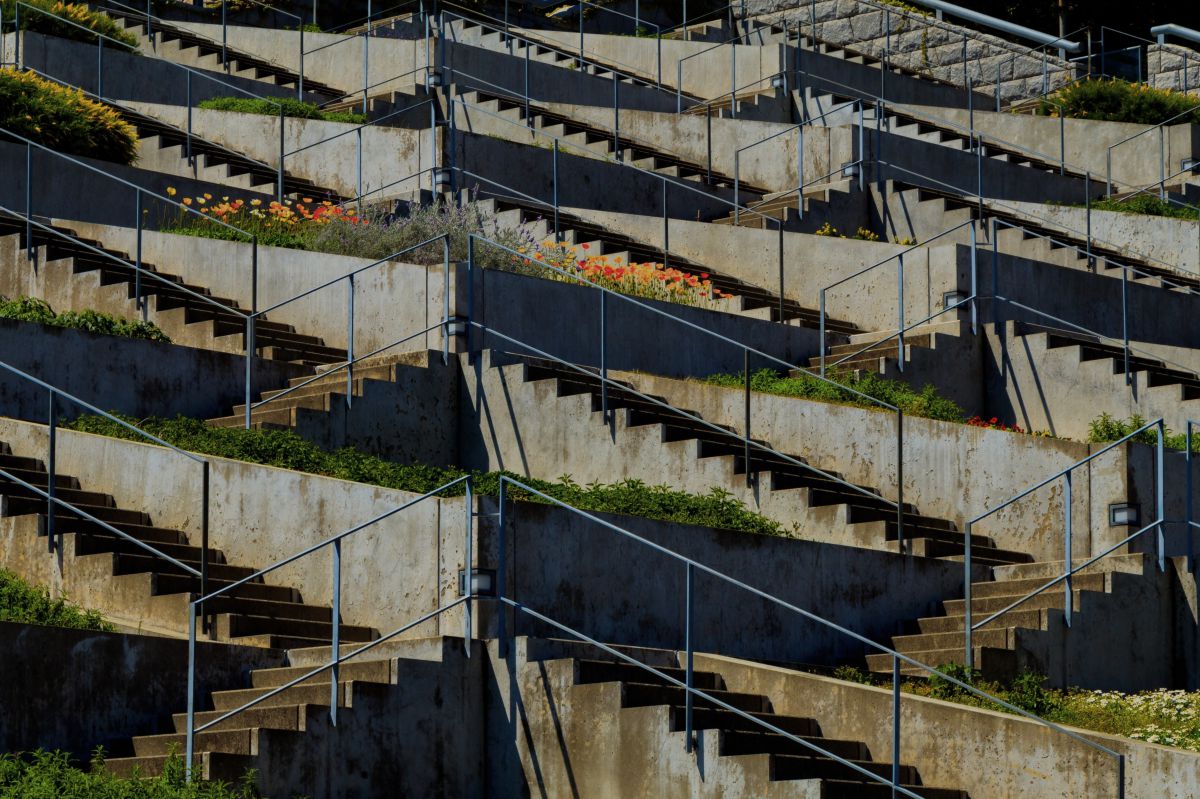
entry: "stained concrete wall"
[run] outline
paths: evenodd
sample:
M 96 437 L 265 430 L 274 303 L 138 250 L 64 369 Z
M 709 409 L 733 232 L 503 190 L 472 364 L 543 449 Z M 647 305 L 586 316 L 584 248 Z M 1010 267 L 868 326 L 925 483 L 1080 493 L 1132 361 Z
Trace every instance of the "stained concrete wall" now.
M 0 728 L 0 752 L 62 749 L 85 765 L 97 745 L 103 745 L 110 756 L 127 754 L 130 736 L 160 729 L 171 712 L 187 707 L 188 642 L 149 636 L 79 630 L 0 622 L 0 648 L 5 654 L 4 680 L 0 680 L 0 707 L 4 708 L 5 723 Z M 249 669 L 278 667 L 287 664 L 283 651 L 199 641 L 197 648 L 197 676 L 201 684 L 240 685 Z
M 243 401 L 245 390 L 245 358 L 201 349 L 0 319 L 0 361 L 103 409 L 140 418 L 155 415 L 171 417 L 180 414 L 203 418 L 226 414 L 232 404 Z M 45 422 L 48 410 L 47 391 L 4 370 L 0 370 L 0 412 L 5 416 Z M 302 366 L 256 358 L 251 386 L 253 393 L 286 384 L 288 378 L 308 372 Z M 70 418 L 85 411 L 66 400 L 60 402 L 58 413 Z
M 377 195 L 382 198 L 432 187 L 432 176 L 408 177 L 436 165 L 433 153 L 441 148 L 440 137 L 429 130 L 430 110 L 426 104 L 419 123 L 415 119 L 411 129 L 391 126 L 361 126 L 345 123 L 290 118 L 284 119 L 284 166 L 287 173 L 305 178 L 344 197 L 354 197 L 389 187 Z M 191 109 L 191 128 L 197 135 L 273 167 L 278 167 L 281 142 L 278 116 L 239 113 L 206 109 Z M 133 109 L 178 127 L 187 128 L 189 110 L 183 106 L 130 102 Z

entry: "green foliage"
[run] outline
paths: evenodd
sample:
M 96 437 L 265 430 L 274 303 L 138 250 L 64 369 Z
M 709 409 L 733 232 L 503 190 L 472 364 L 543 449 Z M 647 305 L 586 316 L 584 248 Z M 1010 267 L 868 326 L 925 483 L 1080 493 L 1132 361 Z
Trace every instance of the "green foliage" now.
M 183 449 L 226 458 L 274 466 L 423 494 L 468 473 L 457 468 L 392 462 L 348 448 L 328 453 L 290 431 L 215 428 L 200 420 L 182 417 L 171 419 L 152 418 L 130 421 L 145 431 Z M 767 535 L 781 535 L 784 531 L 777 523 L 747 509 L 742 502 L 715 486 L 706 494 L 691 494 L 630 479 L 610 484 L 592 483 L 582 487 L 564 475 L 557 483 L 500 472 L 473 472 L 473 487 L 476 494 L 497 495 L 501 474 L 516 478 L 551 497 L 584 510 L 634 516 Z M 109 436 L 144 441 L 142 437 L 104 417 L 84 416 L 67 425 L 73 429 Z M 514 500 L 545 501 L 520 491 L 509 489 Z M 446 495 L 462 494 L 466 489 L 460 485 Z
M 10 571 L 0 569 L 0 621 L 12 622 L 89 630 L 111 631 L 115 628 L 104 620 L 97 611 L 83 609 L 65 599 L 52 599 L 45 587 L 32 586 Z M 5 783 L 0 777 L 0 786 Z
M 855 666 L 847 665 L 843 665 L 834 669 L 832 676 L 836 679 L 861 684 L 869 685 L 873 683 L 873 679 L 869 673 L 863 669 Z
M 1150 195 L 1143 194 L 1125 199 L 1111 198 L 1096 200 L 1091 203 L 1091 209 L 1127 213 L 1149 215 L 1194 220 L 1200 217 L 1200 211 L 1190 206 L 1180 206 Z
M 1186 93 L 1154 88 L 1117 79 L 1092 79 L 1075 83 L 1059 90 L 1040 102 L 1037 113 L 1057 117 L 1060 113 L 1068 117 L 1156 125 L 1189 111 L 1192 112 L 1177 119 L 1178 123 L 1200 123 L 1200 104 L 1195 97 Z
M 300 101 L 293 98 L 279 98 L 275 101 L 245 97 L 218 97 L 200 101 L 198 108 L 273 116 L 278 117 L 281 104 L 286 117 L 359 124 L 368 122 L 366 115 L 352 112 L 324 112 L 314 103 Z
M 939 395 L 935 387 L 928 384 L 918 392 L 901 381 L 888 380 L 871 373 L 864 373 L 860 377 L 838 370 L 827 373 L 830 382 L 811 375 L 784 376 L 771 369 L 762 369 L 751 374 L 751 389 L 758 392 L 873 408 L 880 407 L 846 390 L 845 386 L 871 397 L 900 408 L 905 414 L 946 421 L 961 422 L 965 421 L 965 413 L 956 403 Z M 734 388 L 744 386 L 744 374 L 715 374 L 704 379 L 707 383 Z
M 932 674 L 928 680 L 928 695 L 938 699 L 953 700 L 973 695 L 963 687 L 937 674 Z M 962 664 L 946 663 L 938 666 L 937 670 L 948 677 L 953 678 L 973 687 L 981 676 L 978 670 L 971 669 Z
M 20 29 L 93 44 L 98 40 L 96 34 L 117 40 L 136 53 L 137 49 L 137 38 L 122 28 L 107 14 L 89 9 L 86 4 L 63 3 L 52 0 L 21 0 L 23 4 L 42 10 L 34 11 L 24 7 L 20 9 Z M 14 28 L 17 0 L 0 0 L 0 11 L 4 22 L 0 30 L 10 33 Z M 116 47 L 116 43 L 105 41 L 106 46 L 110 44 Z
M 1002 698 L 1021 709 L 1038 716 L 1045 716 L 1055 711 L 1061 705 L 1058 693 L 1047 690 L 1044 686 L 1046 680 L 1044 676 L 1025 670 L 1012 680 Z
M 136 160 L 138 139 L 135 129 L 112 108 L 90 100 L 81 92 L 41 78 L 32 72 L 23 72 L 13 68 L 2 68 L 0 72 L 0 127 L 62 153 L 130 164 Z
M 259 795 L 254 787 L 255 774 L 249 771 L 236 788 L 220 782 L 186 781 L 183 759 L 175 755 L 168 759 L 161 776 L 150 778 L 135 777 L 127 779 L 114 776 L 105 768 L 102 750 L 98 750 L 88 771 L 75 768 L 66 752 L 38 750 L 30 753 L 0 755 L 0 799 L 253 799 Z
M 1136 414 L 1125 420 L 1118 420 L 1107 413 L 1103 413 L 1089 424 L 1089 443 L 1110 443 L 1121 439 L 1146 424 L 1148 420 Z M 1186 433 L 1174 433 L 1168 428 L 1164 428 L 1164 447 L 1180 451 L 1186 449 Z M 1153 446 L 1157 446 L 1157 433 L 1153 427 L 1140 433 L 1131 440 L 1136 442 Z M 1195 436 L 1192 450 L 1200 452 L 1200 436 Z
M 89 310 L 57 313 L 45 302 L 39 299 L 22 296 L 14 300 L 9 300 L 0 295 L 0 318 L 39 323 L 51 326 L 83 330 L 92 333 L 136 338 L 165 343 L 170 343 L 170 338 L 153 323 L 127 320 L 110 314 Z

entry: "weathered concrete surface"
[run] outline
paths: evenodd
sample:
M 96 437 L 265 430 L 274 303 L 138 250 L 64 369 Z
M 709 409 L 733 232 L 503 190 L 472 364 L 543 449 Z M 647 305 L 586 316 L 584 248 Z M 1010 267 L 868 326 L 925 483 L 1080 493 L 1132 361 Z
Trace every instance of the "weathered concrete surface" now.
M 982 798 L 1117 796 L 1117 767 L 1114 758 L 1036 722 L 1011 715 L 901 694 L 901 759 L 917 766 L 926 784 L 953 785 Z M 696 668 L 720 672 L 731 690 L 769 694 L 777 712 L 815 717 L 827 737 L 865 741 L 875 759 L 886 760 L 892 755 L 891 691 L 758 664 L 744 663 L 715 655 L 696 655 Z M 1125 796 L 1131 799 L 1185 799 L 1196 794 L 1199 759 L 1195 753 L 1083 730 L 1075 730 L 1087 738 L 1125 755 Z
M 263 567 L 415 499 L 412 493 L 232 460 L 210 458 L 210 542 L 224 551 L 230 563 Z M 345 540 L 342 547 L 343 611 L 345 621 L 389 631 L 457 596 L 457 574 L 463 560 L 464 499 L 434 497 L 376 523 Z M 119 507 L 149 512 L 153 525 L 185 531 L 193 543 L 198 542 L 201 517 L 201 466 L 168 449 L 60 429 L 58 434 L 57 467 L 61 473 L 77 476 L 86 489 L 112 493 Z M 111 563 L 100 558 L 82 558 L 60 572 L 46 552 L 44 538 L 33 542 L 33 516 L 6 520 L 6 538 L 13 552 L 24 552 L 27 576 L 59 593 L 64 587 L 83 602 L 82 586 L 90 586 L 98 606 L 115 613 L 149 591 L 143 574 L 119 579 L 128 586 L 126 598 L 110 591 Z M 330 552 L 323 551 L 267 575 L 266 582 L 300 587 L 306 603 L 329 604 L 332 598 Z M 0 440 L 10 443 L 14 452 L 44 459 L 47 447 L 45 426 L 5 419 L 0 427 Z M 186 630 L 183 595 L 155 598 L 164 610 L 143 609 L 154 613 L 153 626 Z M 409 632 L 413 638 L 461 628 L 461 618 L 452 611 Z
M 232 403 L 241 401 L 245 393 L 245 358 L 202 349 L 0 319 L 0 360 L 100 408 L 141 418 L 154 415 L 172 417 L 179 414 L 204 418 L 222 414 Z M 0 369 L 0 412 L 5 416 L 45 422 L 47 412 L 47 391 L 6 371 Z M 303 366 L 254 358 L 252 392 L 278 387 L 292 377 L 307 373 Z M 84 410 L 64 400 L 57 411 L 71 418 Z
M 0 688 L 0 707 L 4 708 L 5 723 L 0 726 L 0 752 L 28 751 L 39 748 L 65 750 L 82 763 L 87 763 L 96 745 L 103 745 L 110 756 L 123 754 L 130 736 L 157 729 L 171 709 L 186 706 L 187 642 L 152 636 L 88 631 L 0 622 L 0 649 L 5 653 Z M 199 641 L 196 651 L 199 684 L 231 685 L 240 682 L 248 669 L 284 666 L 287 660 L 283 651 Z
M 290 118 L 284 120 L 284 164 L 288 173 L 304 177 L 343 196 L 351 197 L 391 186 L 381 197 L 432 187 L 432 176 L 424 175 L 398 184 L 400 180 L 436 165 L 433 153 L 441 148 L 441 137 L 429 132 L 429 106 L 424 106 L 423 125 L 414 124 L 412 128 L 385 126 L 365 126 L 356 134 L 357 124 Z M 197 135 L 272 166 L 279 164 L 280 121 L 277 116 L 231 112 L 208 109 L 191 109 L 191 128 Z M 177 105 L 131 102 L 130 107 L 172 125 L 187 128 L 188 108 Z M 361 192 L 358 182 L 361 157 Z

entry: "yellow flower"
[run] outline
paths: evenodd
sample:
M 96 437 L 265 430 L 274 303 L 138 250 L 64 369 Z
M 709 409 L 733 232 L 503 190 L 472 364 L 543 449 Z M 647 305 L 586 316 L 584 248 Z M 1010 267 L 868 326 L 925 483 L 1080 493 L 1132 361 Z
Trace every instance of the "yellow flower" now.
M 255 207 L 260 206 L 262 202 L 261 199 L 252 199 L 250 204 Z
M 206 200 L 210 200 L 212 199 L 212 195 L 208 193 L 205 193 L 202 197 Z
M 173 187 L 169 186 L 166 188 L 166 192 L 169 197 L 173 197 L 177 194 L 177 190 Z
M 206 200 L 205 197 L 199 197 L 201 198 L 197 198 L 197 202 L 201 205 L 205 204 Z
M 184 205 L 188 206 L 192 205 L 192 198 L 188 197 L 184 197 L 182 201 Z

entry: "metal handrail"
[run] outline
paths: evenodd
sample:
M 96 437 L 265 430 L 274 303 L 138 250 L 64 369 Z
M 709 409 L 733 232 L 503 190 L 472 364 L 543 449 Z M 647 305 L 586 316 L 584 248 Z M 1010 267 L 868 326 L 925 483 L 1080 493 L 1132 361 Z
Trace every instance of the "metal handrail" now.
M 690 752 L 691 744 L 693 695 L 716 704 L 762 726 L 762 720 L 730 706 L 694 687 L 692 614 L 694 587 L 694 574 L 698 571 L 850 638 L 867 648 L 892 657 L 893 663 L 893 773 L 891 781 L 869 774 L 874 779 L 891 785 L 898 792 L 914 795 L 898 784 L 900 713 L 900 664 L 904 663 L 944 680 L 963 690 L 1115 759 L 1118 772 L 1118 797 L 1124 797 L 1124 756 L 1070 729 L 1057 725 L 926 664 L 700 562 L 629 531 L 588 512 L 576 508 L 507 475 L 500 475 L 499 522 L 501 567 L 497 571 L 497 600 L 596 646 L 655 673 L 672 684 L 685 689 L 687 696 L 685 711 L 686 741 Z M 550 504 L 567 510 L 625 538 L 647 547 L 684 565 L 686 570 L 685 619 L 685 682 L 658 671 L 524 606 L 505 594 L 507 576 L 503 565 L 507 548 L 505 540 L 505 488 L 508 484 L 538 497 Z M 508 644 L 504 614 L 498 615 L 502 645 Z M 773 725 L 767 725 L 772 733 L 789 735 Z M 854 766 L 831 754 L 822 753 L 846 765 Z M 815 751 L 824 752 L 813 744 L 802 742 Z
M 1157 44 L 1165 44 L 1165 37 L 1169 35 L 1184 39 L 1190 41 L 1200 43 L 1200 32 L 1193 29 L 1172 23 L 1154 26 L 1150 29 L 1150 33 L 1157 37 Z
M 1165 174 L 1166 167 L 1165 162 L 1165 129 L 1167 125 L 1183 117 L 1197 113 L 1200 109 L 1200 104 L 1196 105 L 1157 124 L 1125 138 L 1107 147 L 1106 156 L 1106 197 L 1111 196 L 1113 188 L 1112 169 L 1112 152 L 1114 148 L 1140 137 L 1155 130 L 1159 130 L 1160 138 L 1160 184 L 1165 182 L 1168 178 Z
M 405 0 L 403 2 L 389 6 L 377 12 L 373 12 L 370 16 L 360 17 L 354 19 L 348 22 L 341 23 L 331 28 L 322 30 L 325 33 L 340 33 L 364 23 L 388 21 L 391 17 L 380 17 L 385 13 L 397 10 L 414 4 L 419 2 L 419 0 Z
M 469 572 L 472 563 L 473 509 L 472 475 L 464 475 L 363 522 L 305 548 L 237 581 L 189 602 L 188 613 L 188 688 L 185 778 L 191 780 L 195 735 L 247 710 L 317 674 L 332 670 L 330 721 L 336 727 L 338 714 L 339 668 L 341 663 L 371 649 L 451 608 L 471 601 L 470 593 L 387 634 L 345 655 L 340 652 L 341 546 L 343 539 L 461 484 L 465 484 L 465 557 Z M 202 612 L 204 603 L 327 547 L 331 547 L 332 572 L 331 653 L 330 661 L 302 676 L 254 698 L 240 706 L 198 727 L 195 723 L 196 667 L 196 619 Z M 471 621 L 469 606 L 464 621 L 464 644 L 470 657 Z
M 1164 449 L 1165 427 L 1163 418 L 1142 425 L 1128 434 L 967 521 L 964 532 L 964 638 L 966 663 L 969 669 L 974 667 L 973 633 L 976 628 L 993 621 L 1001 615 L 1060 582 L 1064 583 L 1064 622 L 1071 627 L 1074 600 L 1073 596 L 1072 577 L 1075 573 L 1117 550 L 1152 528 L 1158 529 L 1158 563 L 1160 571 L 1165 570 L 1165 543 L 1162 528 L 1165 518 L 1164 479 Z M 1064 573 L 979 623 L 973 623 L 972 602 L 971 544 L 973 527 L 986 518 L 1043 488 L 1056 482 L 1063 478 L 1064 536 Z M 1156 462 L 1156 501 L 1157 519 L 1078 567 L 1073 566 L 1072 531 L 1073 497 L 1071 476 L 1074 471 L 1152 428 L 1156 429 L 1157 439 Z
M 936 10 L 939 21 L 943 12 L 972 23 L 997 30 L 1003 33 L 1037 42 L 1039 47 L 1055 45 L 1058 49 L 1073 53 L 1079 52 L 1081 45 L 1067 40 L 1062 36 L 1057 37 L 1020 25 L 940 0 L 910 0 L 915 4 Z
M 430 65 L 424 65 L 376 82 L 363 87 L 368 92 L 376 87 L 399 80 L 410 75 L 421 72 L 429 73 L 435 69 Z M 363 89 L 356 89 L 355 91 L 349 92 L 321 103 L 319 107 L 324 108 L 342 102 L 359 95 L 363 92 Z
M 766 76 L 762 76 L 755 80 L 732 89 L 712 98 L 695 101 L 687 110 L 703 107 L 711 109 L 713 105 L 724 101 L 726 97 L 730 97 L 730 109 L 732 117 L 736 119 L 737 114 L 736 107 L 738 100 L 737 94 L 751 87 L 782 77 L 786 84 L 788 71 L 784 70 Z

